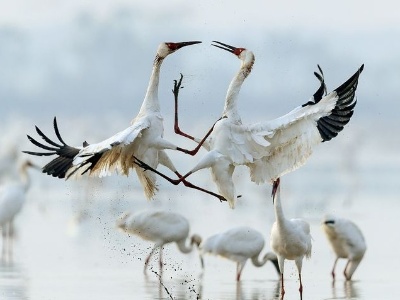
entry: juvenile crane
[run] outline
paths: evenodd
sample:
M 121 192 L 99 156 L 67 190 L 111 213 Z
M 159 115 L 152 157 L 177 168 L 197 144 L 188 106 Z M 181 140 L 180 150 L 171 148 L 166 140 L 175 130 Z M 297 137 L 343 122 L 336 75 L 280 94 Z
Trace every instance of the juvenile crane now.
M 128 176 L 131 169 L 135 169 L 147 199 L 153 198 L 157 190 L 155 175 L 150 172 L 145 172 L 133 162 L 135 156 L 153 168 L 157 168 L 158 164 L 164 165 L 177 175 L 181 177 L 164 150 L 169 149 L 180 151 L 192 155 L 196 154 L 201 146 L 202 142 L 194 149 L 190 151 L 176 146 L 163 138 L 163 118 L 160 111 L 160 105 L 158 97 L 158 90 L 161 64 L 167 56 L 184 47 L 200 43 L 200 41 L 191 41 L 176 43 L 161 43 L 157 50 L 149 83 L 146 94 L 138 115 L 132 120 L 130 126 L 101 142 L 93 144 L 83 143 L 83 146 L 69 146 L 63 140 L 58 129 L 56 118 L 54 118 L 54 127 L 55 133 L 61 144 L 51 140 L 36 126 L 36 130 L 39 135 L 48 145 L 40 143 L 28 135 L 28 138 L 34 145 L 48 151 L 42 152 L 23 151 L 28 154 L 40 156 L 50 156 L 54 155 L 58 156 L 43 167 L 43 172 L 54 177 L 67 179 L 74 174 L 78 176 L 88 172 L 92 176 L 101 177 L 111 175 L 114 171 Z M 224 198 L 185 181 L 186 186 L 206 192 L 224 201 Z

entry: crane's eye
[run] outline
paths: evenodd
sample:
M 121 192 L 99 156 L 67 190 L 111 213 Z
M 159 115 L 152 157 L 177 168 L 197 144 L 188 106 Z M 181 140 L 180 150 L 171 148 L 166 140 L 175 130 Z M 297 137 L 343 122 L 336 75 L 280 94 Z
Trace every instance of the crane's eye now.
M 335 224 L 335 221 L 333 220 L 328 220 L 324 222 L 326 223 L 324 224 Z

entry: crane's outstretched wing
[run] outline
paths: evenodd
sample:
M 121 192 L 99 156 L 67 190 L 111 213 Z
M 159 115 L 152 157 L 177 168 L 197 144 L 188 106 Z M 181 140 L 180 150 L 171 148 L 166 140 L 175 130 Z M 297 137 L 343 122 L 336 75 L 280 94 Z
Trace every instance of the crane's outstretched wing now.
M 261 154 L 259 152 L 260 159 L 256 158 L 253 163 L 248 164 L 251 170 L 251 175 L 252 181 L 259 183 L 274 180 L 284 174 L 294 170 L 303 165 L 311 154 L 314 146 L 322 142 L 328 141 L 335 137 L 341 132 L 352 116 L 357 101 L 354 99 L 358 83 L 358 79 L 363 69 L 363 64 L 354 75 L 349 78 L 346 82 L 325 96 L 320 97 L 321 93 L 317 91 L 312 100 L 296 108 L 287 114 L 281 117 L 271 121 L 258 123 L 250 126 L 248 129 L 252 134 L 252 139 L 259 144 L 264 146 Z
M 218 137 L 209 139 L 214 149 L 216 149 L 221 153 L 229 157 L 233 164 L 240 165 L 251 163 L 255 160 L 260 159 L 268 154 L 270 150 L 270 142 L 264 137 L 266 136 L 274 134 L 273 128 L 269 122 L 263 122 L 252 125 L 233 124 L 229 119 L 222 119 L 217 122 L 214 129 L 213 136 Z M 325 94 L 326 96 L 326 86 L 324 80 L 322 69 L 318 66 L 320 73 L 314 72 L 314 74 L 320 82 L 320 86 L 311 98 L 308 103 L 312 103 L 320 101 Z
M 56 118 L 54 118 L 54 129 L 57 137 L 61 144 L 54 142 L 49 138 L 36 126 L 36 130 L 40 137 L 49 145 L 45 145 L 37 141 L 28 135 L 29 140 L 38 147 L 48 151 L 49 152 L 42 152 L 22 151 L 25 153 L 38 156 L 49 156 L 56 155 L 57 157 L 51 161 L 42 168 L 43 173 L 60 178 L 68 178 L 80 170 L 77 174 L 81 175 L 89 171 L 91 175 L 95 175 L 100 176 L 109 175 L 112 171 L 117 170 L 125 174 L 129 171 L 129 167 L 134 166 L 133 159 L 127 160 L 128 154 L 126 149 L 138 136 L 143 129 L 148 128 L 150 124 L 144 119 L 134 123 L 126 129 L 99 143 L 91 144 L 84 142 L 82 147 L 75 147 L 67 145 L 63 140 L 58 129 Z M 130 160 L 132 164 L 127 166 Z

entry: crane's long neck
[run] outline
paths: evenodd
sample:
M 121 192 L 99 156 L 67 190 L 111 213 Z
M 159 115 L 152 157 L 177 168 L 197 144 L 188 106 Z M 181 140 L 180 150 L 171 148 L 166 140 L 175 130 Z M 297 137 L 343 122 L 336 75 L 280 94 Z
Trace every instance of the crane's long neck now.
M 251 258 L 253 265 L 257 267 L 261 267 L 270 260 L 272 261 L 277 258 L 276 257 L 272 252 L 267 252 L 261 260 L 260 258 L 260 254 Z
M 193 249 L 194 243 L 190 242 L 187 244 L 186 245 L 186 240 L 182 240 L 178 242 L 177 243 L 178 249 L 183 253 L 190 253 Z
M 231 119 L 235 122 L 241 123 L 241 119 L 238 112 L 237 103 L 239 93 L 242 85 L 247 77 L 251 72 L 254 61 L 255 60 L 253 54 L 249 60 L 243 62 L 239 71 L 232 80 L 227 91 L 223 115 Z
M 251 260 L 254 266 L 259 267 L 261 267 L 270 259 L 266 256 L 265 256 L 261 259 L 260 260 L 260 255 L 256 256 L 255 256 L 251 258 Z
M 163 58 L 159 56 L 157 54 L 153 64 L 153 67 L 149 83 L 145 97 L 141 107 L 140 110 L 139 114 L 148 112 L 149 111 L 160 111 L 160 106 L 158 98 L 158 92 L 160 72 L 161 65 L 164 59 L 165 58 Z
M 275 195 L 274 204 L 274 208 L 276 220 L 278 226 L 282 226 L 285 224 L 285 220 L 286 220 L 284 216 L 281 202 L 280 189 L 280 184 L 279 184 L 276 191 Z

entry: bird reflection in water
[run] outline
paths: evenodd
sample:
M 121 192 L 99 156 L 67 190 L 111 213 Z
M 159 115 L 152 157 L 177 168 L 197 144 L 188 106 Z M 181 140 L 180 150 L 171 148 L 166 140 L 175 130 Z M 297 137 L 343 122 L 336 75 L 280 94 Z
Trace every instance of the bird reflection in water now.
M 21 267 L 21 265 L 11 262 L 0 262 L 0 291 L 1 299 L 28 299 L 27 292 L 28 288 L 27 287 L 28 281 L 25 272 L 24 268 Z
M 359 295 L 357 288 L 355 287 L 355 283 L 356 282 L 347 280 L 343 282 L 343 295 L 340 295 L 342 291 L 340 289 L 340 284 L 338 288 L 338 283 L 334 281 L 332 283 L 332 298 L 335 299 L 358 299 L 358 293 Z

